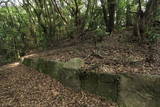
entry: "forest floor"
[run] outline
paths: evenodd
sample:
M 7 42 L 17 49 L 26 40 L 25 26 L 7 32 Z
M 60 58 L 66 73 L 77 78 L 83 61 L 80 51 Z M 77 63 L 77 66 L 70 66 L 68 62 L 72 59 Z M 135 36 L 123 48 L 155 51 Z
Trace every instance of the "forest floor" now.
M 25 66 L 18 63 L 14 63 L 6 65 L 0 67 L 0 106 L 4 107 L 9 106 L 15 107 L 20 106 L 30 107 L 34 106 L 43 107 L 50 107 L 48 106 L 57 107 L 115 107 L 115 104 L 107 101 L 102 98 L 82 91 L 80 92 L 76 92 L 68 88 L 63 87 L 63 85 L 55 80 L 50 78 L 49 76 L 45 75 Z M 148 50 L 148 45 L 141 46 L 136 43 L 132 43 L 125 41 L 127 39 L 122 36 L 128 32 L 123 32 L 122 34 L 118 33 L 104 38 L 104 41 L 95 44 L 92 39 L 86 39 L 85 41 L 81 41 L 77 43 L 74 41 L 65 41 L 61 43 L 61 46 L 45 51 L 41 52 L 39 51 L 35 52 L 35 51 L 29 53 L 24 57 L 37 58 L 42 58 L 50 60 L 55 60 L 62 61 L 66 62 L 73 58 L 80 58 L 84 60 L 86 64 L 81 68 L 90 71 L 102 72 L 117 73 L 126 72 L 139 73 L 160 74 L 160 66 L 157 65 L 160 63 L 148 63 L 146 60 L 150 52 Z
M 68 88 L 64 88 L 62 84 L 53 79 L 48 76 L 38 72 L 25 66 L 18 63 L 13 63 L 11 64 L 5 65 L 1 67 L 0 68 L 0 107 L 115 107 L 115 104 L 108 102 L 104 99 L 88 93 L 82 91 L 78 92 L 76 92 Z
M 60 47 L 46 51 L 40 52 L 35 52 L 25 57 L 38 58 L 42 58 L 50 60 L 56 60 L 65 62 L 70 60 L 72 58 L 81 58 L 85 61 L 85 65 L 81 68 L 89 71 L 104 72 L 119 73 L 124 72 L 139 73 L 156 74 L 160 74 L 160 65 L 159 67 L 160 62 L 150 62 L 150 63 L 146 61 L 150 54 L 152 54 L 152 56 L 156 56 L 157 54 L 151 52 L 153 51 L 149 51 L 149 45 L 146 44 L 142 45 L 135 43 L 128 42 L 126 36 L 127 36 L 132 32 L 128 31 L 121 32 L 123 33 L 114 34 L 105 38 L 104 37 L 104 41 L 100 42 L 95 45 L 93 41 L 94 40 L 89 39 L 84 41 L 85 42 L 81 41 L 78 43 L 70 42 L 66 41 L 61 43 L 61 47 Z

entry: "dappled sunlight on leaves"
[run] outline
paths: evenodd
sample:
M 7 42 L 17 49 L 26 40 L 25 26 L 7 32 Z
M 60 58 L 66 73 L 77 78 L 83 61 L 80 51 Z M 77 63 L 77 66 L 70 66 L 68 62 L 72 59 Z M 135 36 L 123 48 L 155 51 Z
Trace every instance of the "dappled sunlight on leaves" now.
M 21 58 L 29 58 L 38 57 L 40 55 L 36 54 L 29 54 L 31 55 L 27 55 Z
M 16 67 L 20 65 L 20 62 L 13 62 L 15 63 L 8 64 L 1 67 L 0 66 L 0 70 L 6 69 L 10 69 Z

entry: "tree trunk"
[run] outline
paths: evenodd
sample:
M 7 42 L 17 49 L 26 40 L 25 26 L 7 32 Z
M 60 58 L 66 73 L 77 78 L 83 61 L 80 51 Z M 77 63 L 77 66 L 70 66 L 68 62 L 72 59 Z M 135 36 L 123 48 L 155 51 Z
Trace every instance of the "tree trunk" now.
M 130 5 L 129 0 L 127 0 L 127 4 L 126 9 L 127 7 L 126 14 L 126 27 L 127 27 L 132 25 L 132 21 L 131 18 L 132 20 L 131 15 L 130 13 L 131 9 Z
M 103 16 L 106 28 L 106 32 L 108 32 L 108 22 L 107 11 L 104 0 L 99 0 L 101 1 L 101 5 L 103 12 Z
M 80 18 L 79 19 L 80 10 L 79 9 L 77 0 L 74 0 L 75 6 L 74 12 L 75 18 L 75 24 L 78 34 L 80 31 L 79 32 L 80 28 L 80 24 L 79 26 L 80 22 L 79 24 Z
M 114 21 L 115 17 L 115 9 L 116 1 L 114 0 L 108 0 L 108 4 L 109 18 L 109 22 L 108 29 L 110 33 L 113 31 L 114 27 L 114 23 L 115 19 Z
M 157 0 L 149 0 L 146 6 L 146 9 L 144 13 L 142 10 L 141 5 L 141 1 L 139 0 L 139 8 L 137 14 L 137 22 L 135 23 L 134 30 L 134 34 L 137 38 L 139 42 L 143 42 L 145 38 L 147 38 L 145 35 L 145 33 L 147 30 L 149 26 L 150 25 L 151 25 L 152 20 L 155 15 L 155 13 L 157 9 L 157 2 L 158 4 Z

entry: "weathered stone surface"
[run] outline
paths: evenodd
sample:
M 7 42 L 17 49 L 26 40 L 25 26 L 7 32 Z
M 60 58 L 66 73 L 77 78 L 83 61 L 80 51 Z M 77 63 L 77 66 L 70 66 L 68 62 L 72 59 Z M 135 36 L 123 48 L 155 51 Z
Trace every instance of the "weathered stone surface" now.
M 64 68 L 73 69 L 80 69 L 84 64 L 84 60 L 79 58 L 74 58 L 68 61 L 69 62 L 64 63 Z
M 80 73 L 81 87 L 82 89 L 95 94 L 105 97 L 107 100 L 116 101 L 117 101 L 118 97 L 118 90 L 119 78 L 118 76 L 105 73 L 88 72 L 87 72 L 82 72 Z
M 61 78 L 60 75 L 60 73 L 58 72 L 62 71 L 63 67 L 63 63 L 58 62 L 54 61 L 47 61 L 43 59 L 39 58 L 40 59 L 32 59 L 27 58 L 23 59 L 22 63 L 25 65 L 32 67 L 40 72 L 47 74 L 48 74 L 52 77 L 58 80 Z
M 120 94 L 119 92 L 120 98 L 120 107 L 159 107 L 160 103 L 160 77 L 158 76 L 145 75 L 135 74 L 124 74 L 120 75 L 121 79 L 120 88 Z
M 22 64 L 26 65 L 27 66 L 31 66 L 33 62 L 33 59 L 25 58 L 22 60 L 21 59 Z
M 81 74 L 80 72 L 81 85 L 82 89 L 86 90 L 92 93 L 96 94 L 98 87 L 98 77 L 97 73 L 93 72 L 82 72 Z
M 119 85 L 120 82 L 118 81 L 120 80 L 119 76 L 115 75 L 116 74 L 101 73 L 99 75 L 99 80 L 97 92 L 96 94 L 104 97 L 108 100 L 115 101 L 116 103 L 118 99 L 119 87 L 120 83 Z
M 91 93 L 99 95 L 104 97 L 108 100 L 115 101 L 113 102 L 118 102 L 120 107 L 159 107 L 160 103 L 160 76 L 135 74 L 126 74 L 128 73 L 120 74 L 113 74 L 103 73 L 89 72 L 85 72 L 80 69 L 83 64 L 83 60 L 82 62 L 78 59 L 73 59 L 66 63 L 65 64 L 60 62 L 52 61 L 48 61 L 41 59 L 31 59 L 27 58 L 22 61 L 22 63 L 28 66 L 32 67 L 36 69 L 40 72 L 42 72 L 49 75 L 54 78 L 60 81 L 63 85 L 71 88 L 77 90 L 81 90 L 79 89 L 85 90 Z
M 79 78 L 79 71 L 77 70 L 63 68 L 60 73 L 61 76 L 60 81 L 63 85 L 71 88 L 75 89 L 76 91 L 81 89 L 81 82 Z

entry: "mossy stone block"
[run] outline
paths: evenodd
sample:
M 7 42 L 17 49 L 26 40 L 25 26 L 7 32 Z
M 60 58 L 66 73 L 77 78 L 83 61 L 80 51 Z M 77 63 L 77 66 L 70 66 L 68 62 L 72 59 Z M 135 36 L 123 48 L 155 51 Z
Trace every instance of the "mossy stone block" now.
M 33 59 L 25 58 L 22 60 L 22 64 L 23 64 L 27 66 L 32 66 L 33 64 Z
M 79 70 L 69 69 L 63 68 L 60 72 L 60 77 L 61 75 L 60 81 L 63 85 L 74 89 L 76 90 L 80 90 L 81 88 L 81 82 L 79 78 Z
M 118 88 L 116 84 L 112 83 L 99 83 L 98 86 L 96 94 L 105 98 L 108 100 L 115 102 L 117 102 L 118 98 Z
M 36 65 L 36 69 L 40 72 L 47 74 L 54 78 L 58 80 L 60 80 L 61 76 L 60 78 L 60 73 L 63 68 L 63 63 L 58 62 L 54 61 L 49 61 L 41 59 L 38 59 Z
M 92 93 L 96 94 L 97 93 L 98 85 L 99 81 L 98 83 L 98 74 L 95 72 L 81 72 L 80 75 L 81 84 L 81 88 Z
M 104 73 L 88 72 L 84 72 L 80 69 L 83 65 L 83 61 L 81 61 L 78 59 L 73 59 L 66 63 L 64 63 L 53 61 L 49 61 L 42 59 L 35 59 L 25 58 L 22 62 L 23 64 L 27 66 L 32 67 L 39 71 L 49 75 L 54 78 L 58 80 L 65 86 L 69 87 L 73 89 L 78 90 L 82 89 L 94 94 L 96 94 L 104 97 L 108 100 L 114 101 L 119 103 L 119 107 L 159 107 L 160 103 L 160 76 L 158 75 L 151 75 L 131 74 L 127 73 L 121 74 L 112 74 Z
M 109 100 L 116 102 L 118 99 L 118 95 L 119 91 L 118 87 L 119 88 L 120 81 L 118 80 L 120 80 L 119 76 L 115 75 L 116 74 L 101 73 L 99 75 L 99 80 L 97 92 L 97 96 L 98 95 L 105 97 L 108 101 Z
M 121 80 L 120 91 L 119 96 L 120 94 L 120 107 L 159 107 L 155 105 L 160 105 L 160 102 L 157 100 L 160 99 L 160 76 L 143 75 L 139 74 L 124 74 L 122 75 L 121 76 Z
M 105 83 L 115 83 L 116 82 L 117 83 L 120 79 L 120 77 L 119 76 L 115 74 L 103 73 L 99 73 L 99 81 Z
M 51 69 L 47 70 L 50 72 L 47 72 L 50 76 L 58 80 L 61 80 L 62 73 L 61 73 L 63 70 L 63 63 L 59 62 L 55 62 L 51 61 L 52 62 L 48 62 L 48 67 Z
M 83 67 L 84 63 L 84 60 L 80 58 L 74 58 L 68 61 L 69 62 L 64 63 L 64 68 L 71 69 L 81 69 L 79 68 Z

